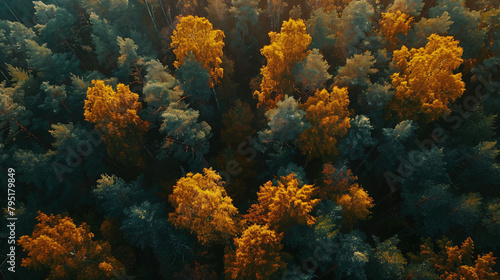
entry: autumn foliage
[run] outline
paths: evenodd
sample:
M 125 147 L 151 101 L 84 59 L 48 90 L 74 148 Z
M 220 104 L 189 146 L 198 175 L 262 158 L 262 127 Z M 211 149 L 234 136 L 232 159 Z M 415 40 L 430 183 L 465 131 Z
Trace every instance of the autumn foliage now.
M 307 185 L 299 186 L 298 180 L 295 178 L 293 173 L 285 177 L 281 177 L 276 187 L 270 180 L 261 187 L 258 194 L 258 203 L 252 205 L 249 210 L 249 214 L 245 215 L 250 223 L 267 224 L 272 228 L 283 230 L 296 223 L 307 225 L 313 225 L 316 219 L 310 214 L 314 207 L 319 203 L 319 199 L 313 199 L 316 189 L 313 185 Z
M 223 40 L 224 36 L 224 32 L 213 28 L 212 24 L 205 17 L 191 16 L 180 17 L 180 21 L 177 25 L 171 37 L 172 41 L 171 46 L 177 59 L 173 64 L 177 68 L 184 64 L 184 59 L 192 53 L 195 59 L 203 64 L 204 68 L 208 70 L 211 78 L 208 85 L 212 87 L 219 82 L 223 75 L 223 69 L 221 68 L 224 44 Z
M 454 74 L 453 71 L 457 69 L 463 62 L 461 57 L 463 52 L 462 48 L 458 46 L 458 41 L 454 40 L 452 36 L 441 36 L 433 34 L 428 39 L 429 41 L 426 46 L 422 48 L 409 50 L 405 45 L 399 50 L 394 51 L 394 55 L 393 60 L 400 71 L 392 75 L 392 84 L 396 91 L 395 95 L 389 104 L 389 108 L 397 113 L 399 119 L 422 120 L 428 122 L 441 118 L 445 113 L 449 111 L 448 105 L 462 95 L 465 90 L 465 85 L 463 81 L 461 73 Z
M 261 49 L 261 53 L 265 56 L 267 63 L 261 70 L 262 80 L 260 86 L 260 91 L 255 91 L 254 94 L 258 100 L 258 107 L 263 105 L 267 108 L 275 108 L 278 101 L 282 100 L 287 93 L 292 85 L 290 78 L 290 72 L 297 62 L 299 62 L 307 56 L 308 52 L 306 52 L 307 48 L 311 42 L 311 36 L 307 34 L 305 24 L 301 19 L 297 20 L 292 20 L 284 21 L 280 33 L 273 32 L 269 32 L 270 44 L 265 46 Z
M 299 145 L 302 153 L 310 159 L 322 157 L 328 158 L 338 155 L 338 150 L 337 146 L 341 137 L 345 135 L 350 127 L 350 113 L 348 109 L 349 101 L 347 88 L 339 88 L 335 86 L 330 93 L 325 89 L 316 91 L 315 95 L 308 98 L 307 102 L 302 105 L 302 109 L 306 111 L 306 118 L 311 127 L 307 128 L 299 137 Z
M 113 275 L 112 271 L 119 272 L 122 270 L 122 266 L 110 253 L 111 247 L 107 242 L 99 241 L 93 241 L 94 234 L 90 230 L 90 226 L 84 223 L 77 227 L 70 217 L 61 217 L 61 215 L 47 215 L 39 211 L 37 219 L 39 223 L 35 227 L 31 236 L 21 236 L 18 243 L 29 256 L 23 259 L 22 266 L 38 269 L 42 267 L 50 269 L 50 273 L 47 279 L 76 279 L 80 280 L 95 279 L 108 279 Z
M 116 92 L 111 86 L 107 85 L 101 80 L 92 80 L 92 86 L 87 89 L 87 100 L 85 100 L 84 112 L 85 120 L 94 123 L 98 129 L 104 133 L 103 139 L 107 146 L 108 154 L 112 157 L 126 164 L 136 164 L 140 161 L 144 135 L 149 128 L 149 123 L 141 119 L 138 114 L 142 108 L 142 104 L 138 101 L 139 97 L 138 94 L 131 92 L 128 86 L 118 83 Z
M 369 209 L 374 206 L 373 199 L 368 194 L 357 182 L 358 178 L 352 174 L 351 170 L 349 169 L 345 171 L 337 170 L 330 164 L 325 164 L 323 171 L 323 186 L 320 190 L 321 197 L 330 199 L 342 207 L 343 210 L 342 215 L 343 225 L 347 230 L 351 230 L 362 220 L 366 219 L 370 213 Z
M 281 241 L 283 237 L 283 233 L 279 234 L 265 225 L 263 226 L 254 224 L 247 228 L 243 233 L 241 237 L 234 239 L 236 249 L 235 252 L 229 252 L 225 257 L 226 269 L 225 267 L 226 279 L 249 280 L 258 280 L 271 279 L 271 276 L 286 266 L 280 254 L 282 248 Z
M 462 279 L 466 280 L 495 279 L 500 279 L 499 273 L 494 271 L 495 259 L 492 252 L 482 255 L 477 255 L 477 258 L 474 257 L 474 241 L 469 237 L 459 246 L 453 246 L 453 243 L 445 238 L 437 241 L 439 251 L 435 250 L 432 242 L 428 238 L 420 247 L 420 251 L 418 255 L 410 254 L 410 258 L 416 262 L 429 262 L 437 272 L 441 280 L 447 280 Z
M 400 34 L 407 34 L 411 27 L 414 18 L 398 10 L 396 13 L 390 12 L 382 13 L 382 17 L 379 23 L 380 24 L 380 28 L 385 37 L 390 44 L 392 49 L 395 49 L 397 44 L 401 42 L 400 41 L 397 36 Z
M 236 235 L 239 227 L 236 215 L 238 214 L 237 208 L 233 206 L 232 199 L 228 196 L 222 184 L 221 178 L 214 170 L 205 168 L 203 174 L 197 173 L 189 173 L 184 177 L 178 180 L 169 199 L 176 211 L 169 213 L 169 219 L 175 226 L 187 228 L 197 235 L 199 241 L 204 244 L 213 243 L 224 243 L 232 236 Z

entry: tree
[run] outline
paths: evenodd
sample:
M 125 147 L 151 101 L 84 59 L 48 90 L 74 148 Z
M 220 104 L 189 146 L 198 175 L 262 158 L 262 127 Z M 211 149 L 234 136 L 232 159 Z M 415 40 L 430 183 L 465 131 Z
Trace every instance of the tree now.
M 307 33 L 311 35 L 312 39 L 311 46 L 314 49 L 321 49 L 327 46 L 333 46 L 336 41 L 336 31 L 339 25 L 339 17 L 337 12 L 326 12 L 324 9 L 320 8 L 312 11 L 309 21 L 308 19 L 306 24 L 307 28 Z
M 210 86 L 210 76 L 208 71 L 204 68 L 203 64 L 196 60 L 193 54 L 190 54 L 188 58 L 184 58 L 184 62 L 176 71 L 176 79 L 179 81 L 181 89 L 184 91 L 185 96 L 189 97 L 190 101 L 192 101 L 188 103 L 195 104 L 199 103 L 204 104 L 210 100 L 211 94 L 209 84 Z
M 270 279 L 278 271 L 286 266 L 280 253 L 283 246 L 280 243 L 283 237 L 283 233 L 279 234 L 265 225 L 263 226 L 254 224 L 247 228 L 239 238 L 234 238 L 235 248 L 235 252 L 230 252 L 225 255 L 225 267 L 226 279 L 239 279 L 259 280 Z
M 335 256 L 334 261 L 338 267 L 338 271 L 336 271 L 341 279 L 367 279 L 367 274 L 366 269 L 373 254 L 373 249 L 366 241 L 366 235 L 358 230 L 356 230 L 346 234 L 339 233 L 338 242 L 339 249 L 338 247 L 335 251 Z
M 426 43 L 428 42 L 427 38 L 433 34 L 443 36 L 447 35 L 448 30 L 453 22 L 450 19 L 448 12 L 444 12 L 440 17 L 430 18 L 428 19 L 423 17 L 414 25 L 413 29 L 408 32 L 408 37 L 403 39 L 408 39 L 409 45 L 415 48 L 425 47 Z
M 269 142 L 288 143 L 293 143 L 303 131 L 310 126 L 305 120 L 306 113 L 300 109 L 297 101 L 292 97 L 287 97 L 283 100 L 278 102 L 277 107 L 269 110 L 265 114 L 265 115 L 269 122 L 268 123 L 269 129 L 258 132 L 259 141 L 264 144 Z
M 341 144 L 339 148 L 341 156 L 350 160 L 355 160 L 359 159 L 363 160 L 367 158 L 367 148 L 375 146 L 377 140 L 373 137 L 372 137 L 371 133 L 374 128 L 371 124 L 369 118 L 363 115 L 358 115 L 350 122 L 351 128 L 346 136 L 342 140 Z
M 104 134 L 103 139 L 107 146 L 109 155 L 127 165 L 140 165 L 143 139 L 149 126 L 148 122 L 141 119 L 138 114 L 142 108 L 142 104 L 138 101 L 139 95 L 130 91 L 129 87 L 119 83 L 115 92 L 111 86 L 106 86 L 103 80 L 93 80 L 92 85 L 87 92 L 87 99 L 85 102 L 85 111 L 84 115 L 86 120 L 95 124 L 97 129 L 101 130 Z
M 287 93 L 292 93 L 290 88 L 294 82 L 290 80 L 291 71 L 297 62 L 299 62 L 309 54 L 305 52 L 311 41 L 311 36 L 307 34 L 305 23 L 301 20 L 290 20 L 283 22 L 281 33 L 269 32 L 270 40 L 270 44 L 265 46 L 261 49 L 261 53 L 265 56 L 267 63 L 261 70 L 262 80 L 260 86 L 260 91 L 255 91 L 254 95 L 258 100 L 258 107 L 263 105 L 267 108 L 272 108 L 276 107 L 278 101 L 282 100 Z
M 372 30 L 372 23 L 370 19 L 374 14 L 374 7 L 366 0 L 352 0 L 343 11 L 340 19 L 339 30 L 339 36 L 337 36 L 336 46 L 337 46 L 342 50 L 346 57 L 349 57 L 356 53 L 360 53 L 360 43 L 367 38 L 367 34 Z
M 109 279 L 112 275 L 113 271 L 119 272 L 123 269 L 122 265 L 110 254 L 111 248 L 107 242 L 92 240 L 94 235 L 90 230 L 90 226 L 84 223 L 77 227 L 70 217 L 61 217 L 61 215 L 47 215 L 39 211 L 37 217 L 38 223 L 35 227 L 31 236 L 21 236 L 18 242 L 28 254 L 27 258 L 23 259 L 21 266 L 35 268 L 47 267 L 50 271 L 47 279 Z
M 400 34 L 408 35 L 407 34 L 411 27 L 411 25 L 414 19 L 413 17 L 398 10 L 396 13 L 386 12 L 388 13 L 382 13 L 382 17 L 379 22 L 380 28 L 386 39 L 391 45 L 391 49 L 395 49 L 400 41 L 398 37 L 399 33 Z
M 151 60 L 145 64 L 145 66 L 147 72 L 146 77 L 146 82 L 143 88 L 144 101 L 146 102 L 148 106 L 144 111 L 145 112 L 144 116 L 149 116 L 145 119 L 150 122 L 152 127 L 154 125 L 156 120 L 160 119 L 162 113 L 169 107 L 171 103 L 178 104 L 182 103 L 181 99 L 184 92 L 180 88 L 179 83 L 158 60 Z
M 348 109 L 349 100 L 347 88 L 339 88 L 335 86 L 330 93 L 325 89 L 316 91 L 315 95 L 308 98 L 306 103 L 302 104 L 302 108 L 306 113 L 306 119 L 311 126 L 305 130 L 299 137 L 299 146 L 303 154 L 310 159 L 321 157 L 327 158 L 335 156 L 338 154 L 337 144 L 339 143 L 341 137 L 345 135 L 350 127 L 350 113 Z
M 441 279 L 451 280 L 452 279 L 469 279 L 473 280 L 486 279 L 499 279 L 499 273 L 494 271 L 495 259 L 492 252 L 483 255 L 479 255 L 475 259 L 473 254 L 474 248 L 474 241 L 469 237 L 459 246 L 453 246 L 452 242 L 445 238 L 437 241 L 438 252 L 434 247 L 429 238 L 420 246 L 420 252 L 417 254 L 410 254 L 410 261 L 417 263 L 428 262 L 437 273 Z
M 238 212 L 237 208 L 233 206 L 231 197 L 230 199 L 222 185 L 221 177 L 214 170 L 204 168 L 203 174 L 197 173 L 189 173 L 184 177 L 178 180 L 176 185 L 174 186 L 173 193 L 169 196 L 169 200 L 175 208 L 175 211 L 169 214 L 169 219 L 175 226 L 186 228 L 197 235 L 199 241 L 203 244 L 216 243 L 220 243 L 224 244 L 230 237 L 235 236 L 239 229 L 237 217 Z
M 487 28 L 480 28 L 481 13 L 478 11 L 472 11 L 466 7 L 464 0 L 437 0 L 437 5 L 429 9 L 429 14 L 430 18 L 436 18 L 442 16 L 445 12 L 449 15 L 452 23 L 448 31 L 449 35 L 454 36 L 458 42 L 459 46 L 463 49 L 463 59 L 474 59 L 480 54 L 486 40 L 486 34 Z
M 313 11 L 317 11 L 318 9 L 322 9 L 326 12 L 329 13 L 333 13 L 342 12 L 343 9 L 348 5 L 351 0 L 308 0 L 307 3 L 311 10 Z
M 211 23 L 204 17 L 192 16 L 180 17 L 180 21 L 177 25 L 171 37 L 172 42 L 171 46 L 177 59 L 174 63 L 174 67 L 178 68 L 185 63 L 185 59 L 192 53 L 196 61 L 202 63 L 204 68 L 208 70 L 211 79 L 209 85 L 212 89 L 223 75 L 223 70 L 220 66 L 222 61 L 224 42 L 223 43 L 224 33 L 220 30 L 214 29 Z
M 204 121 L 198 122 L 199 112 L 191 108 L 186 109 L 187 106 L 177 106 L 180 105 L 174 102 L 162 113 L 162 123 L 159 130 L 162 134 L 166 135 L 162 143 L 160 152 L 157 157 L 162 160 L 171 155 L 184 161 L 188 161 L 189 165 L 194 171 L 202 168 L 204 159 L 203 155 L 207 153 L 209 149 L 209 140 L 211 136 L 211 128 L 209 124 Z
M 145 192 L 141 189 L 142 177 L 133 182 L 127 183 L 122 179 L 114 175 L 103 174 L 100 179 L 97 180 L 97 186 L 91 191 L 101 204 L 101 206 L 109 217 L 119 219 L 123 218 L 123 210 L 137 203 L 146 198 Z
M 450 111 L 448 104 L 454 101 L 464 93 L 465 89 L 465 85 L 461 78 L 461 73 L 453 74 L 453 71 L 458 68 L 463 61 L 461 58 L 462 52 L 462 48 L 458 46 L 458 41 L 453 40 L 452 36 L 444 37 L 432 34 L 428 39 L 430 40 L 424 48 L 414 49 L 408 50 L 405 45 L 399 50 L 395 51 L 393 59 L 400 71 L 391 76 L 392 80 L 392 84 L 396 91 L 395 95 L 388 105 L 391 110 L 395 111 L 401 120 L 410 119 L 428 122 L 436 120 L 440 118 L 446 113 Z
M 47 5 L 40 1 L 34 1 L 35 14 L 38 24 L 34 27 L 40 35 L 40 37 L 43 41 L 48 43 L 49 48 L 53 50 L 60 50 L 60 45 L 63 45 L 64 41 L 68 41 L 72 34 L 71 29 L 76 20 L 74 16 L 65 9 L 52 4 Z
M 371 84 L 370 75 L 377 73 L 379 71 L 374 67 L 375 63 L 375 58 L 370 51 L 366 51 L 365 53 L 361 54 L 356 54 L 352 57 L 347 59 L 345 66 L 339 68 L 338 73 L 334 79 L 334 85 L 341 87 L 350 87 L 357 86 L 366 87 Z
M 345 168 L 338 170 L 334 168 L 332 164 L 325 164 L 323 171 L 323 186 L 320 190 L 321 198 L 327 198 L 335 202 L 340 206 L 342 206 L 343 212 L 342 212 L 344 228 L 348 231 L 352 230 L 357 225 L 359 221 L 367 218 L 370 213 L 369 209 L 373 207 L 373 199 L 368 194 L 357 182 L 358 178 L 352 174 L 350 169 L 345 170 Z
M 272 228 L 278 230 L 283 231 L 296 223 L 304 225 L 313 225 L 316 220 L 310 213 L 320 200 L 313 197 L 317 189 L 312 185 L 304 185 L 300 187 L 298 182 L 293 173 L 285 177 L 281 177 L 276 187 L 270 180 L 261 186 L 258 194 L 258 203 L 252 205 L 245 217 L 250 223 L 267 224 Z
M 421 10 L 424 5 L 424 1 L 422 0 L 396 0 L 388 7 L 387 11 L 390 13 L 396 13 L 399 11 L 402 13 L 413 16 L 417 16 L 420 14 Z
M 296 81 L 299 82 L 303 93 L 307 94 L 312 93 L 316 90 L 324 87 L 327 81 L 333 77 L 328 72 L 329 65 L 323 58 L 323 56 L 318 49 L 313 49 L 307 56 L 292 69 L 292 73 L 295 77 Z

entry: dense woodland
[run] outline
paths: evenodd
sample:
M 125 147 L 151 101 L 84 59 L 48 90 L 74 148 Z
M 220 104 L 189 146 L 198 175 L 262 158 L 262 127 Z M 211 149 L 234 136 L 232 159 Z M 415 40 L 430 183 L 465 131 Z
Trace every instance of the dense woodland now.
M 500 256 L 500 128 L 500 3 L 495 0 L 394 0 L 75 0 L 13 1 L 0 1 L 0 153 L 2 225 L 7 223 L 7 185 L 15 179 L 16 251 L 16 273 L 9 272 L 3 261 L 0 271 L 5 279 L 169 279 L 190 280 L 240 279 L 249 280 L 282 279 L 500 279 L 496 256 Z M 0 231 L 1 260 L 7 255 L 9 229 L 3 226 Z M 15 168 L 15 176 L 8 177 L 8 168 Z

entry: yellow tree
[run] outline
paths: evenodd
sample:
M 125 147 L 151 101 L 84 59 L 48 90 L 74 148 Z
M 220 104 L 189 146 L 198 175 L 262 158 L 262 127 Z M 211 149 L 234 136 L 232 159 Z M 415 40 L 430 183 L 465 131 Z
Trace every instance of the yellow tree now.
M 311 127 L 308 128 L 300 135 L 298 144 L 303 154 L 307 155 L 308 159 L 318 158 L 322 156 L 326 158 L 338 155 L 338 150 L 337 146 L 341 137 L 345 135 L 350 127 L 350 113 L 348 109 L 349 101 L 347 88 L 338 88 L 336 85 L 330 93 L 325 89 L 316 91 L 315 95 L 308 98 L 307 102 L 302 105 L 302 109 L 306 111 L 306 118 Z
M 336 202 L 338 205 L 342 206 L 343 225 L 346 230 L 350 231 L 357 225 L 359 221 L 367 218 L 371 212 L 368 210 L 374 206 L 372 198 L 368 194 L 357 182 L 358 178 L 352 174 L 350 168 L 346 171 L 337 170 L 330 164 L 326 164 L 323 170 L 323 186 L 320 191 L 320 195 L 324 200 L 326 198 Z
M 218 83 L 223 74 L 223 69 L 221 68 L 224 44 L 223 40 L 224 36 L 224 32 L 213 27 L 209 20 L 203 17 L 193 16 L 189 16 L 181 17 L 179 22 L 173 32 L 171 46 L 177 59 L 173 64 L 177 68 L 184 64 L 184 59 L 188 57 L 192 53 L 196 61 L 202 63 L 205 69 L 207 69 L 210 75 L 209 85 L 211 88 Z
M 281 177 L 276 187 L 270 180 L 260 187 L 258 194 L 258 203 L 251 206 L 248 214 L 244 216 L 250 223 L 267 224 L 272 228 L 277 230 L 284 231 L 288 227 L 295 224 L 312 225 L 317 221 L 310 213 L 320 200 L 312 198 L 317 190 L 313 185 L 304 185 L 300 187 L 298 182 L 293 173 L 285 177 Z
M 266 225 L 265 226 L 253 224 L 245 230 L 240 238 L 234 238 L 235 248 L 235 252 L 230 252 L 225 255 L 225 267 L 226 279 L 251 280 L 259 280 L 270 279 L 279 270 L 286 267 L 286 263 L 282 259 L 280 252 L 282 248 L 281 241 L 284 233 L 278 234 Z
M 231 198 L 227 195 L 220 177 L 214 170 L 205 168 L 203 174 L 197 173 L 189 173 L 184 177 L 178 180 L 176 185 L 174 186 L 173 193 L 169 196 L 169 200 L 175 208 L 175 211 L 169 214 L 169 219 L 175 226 L 190 229 L 192 233 L 195 233 L 202 244 L 217 243 L 224 244 L 231 237 L 237 234 L 239 226 L 237 219 L 238 209 L 233 206 Z
M 403 13 L 399 10 L 395 13 L 392 12 L 382 13 L 382 17 L 379 22 L 381 30 L 387 40 L 391 44 L 391 48 L 394 49 L 397 47 L 395 46 L 401 42 L 396 35 L 403 34 L 407 35 L 407 33 L 410 29 L 414 18 L 407 14 Z
M 18 243 L 23 249 L 27 253 L 28 257 L 22 260 L 22 266 L 38 269 L 43 267 L 51 270 L 47 279 L 76 279 L 80 280 L 93 279 L 110 279 L 114 273 L 118 273 L 123 269 L 122 265 L 110 254 L 111 249 L 110 245 L 106 242 L 91 240 L 94 236 L 90 230 L 90 226 L 84 223 L 77 227 L 70 217 L 61 217 L 61 215 L 47 215 L 39 211 L 37 219 L 39 223 L 35 227 L 31 236 L 21 236 Z
M 410 254 L 410 259 L 414 262 L 420 263 L 425 262 L 430 263 L 439 275 L 440 279 L 445 280 L 464 279 L 462 280 L 500 279 L 500 275 L 494 269 L 495 261 L 496 257 L 494 257 L 492 252 L 482 255 L 478 255 L 474 261 L 473 249 L 474 251 L 474 242 L 469 236 L 460 246 L 453 246 L 453 243 L 445 238 L 437 241 L 439 251 L 435 251 L 432 242 L 428 238 L 420 247 L 420 251 L 418 255 Z
M 463 50 L 451 36 L 441 36 L 433 34 L 428 38 L 428 42 L 424 48 L 408 50 L 405 45 L 401 49 L 394 52 L 393 59 L 400 71 L 392 75 L 392 84 L 396 91 L 394 96 L 388 105 L 391 110 L 396 112 L 400 120 L 410 119 L 416 121 L 420 120 L 428 122 L 438 119 L 449 111 L 448 104 L 454 101 L 462 95 L 465 89 L 465 85 L 463 81 L 461 73 L 454 74 L 453 71 L 457 69 L 463 61 L 461 58 Z
M 128 86 L 120 83 L 115 91 L 101 80 L 92 80 L 92 87 L 88 87 L 84 108 L 85 110 L 84 115 L 86 120 L 95 124 L 97 129 L 104 133 L 103 139 L 107 146 L 108 154 L 112 157 L 128 165 L 141 164 L 141 154 L 144 136 L 149 127 L 149 123 L 141 119 L 138 114 L 142 108 L 142 104 L 138 100 L 138 94 L 131 92 Z
M 265 56 L 267 63 L 261 70 L 262 80 L 260 86 L 260 91 L 255 91 L 254 95 L 258 100 L 258 106 L 264 105 L 268 108 L 273 108 L 277 106 L 277 102 L 283 99 L 293 85 L 290 72 L 296 63 L 300 61 L 308 55 L 307 48 L 311 42 L 311 36 L 307 34 L 305 24 L 301 19 L 297 20 L 290 19 L 284 22 L 280 33 L 272 32 L 269 33 L 270 39 L 270 44 L 265 46 L 261 49 L 261 53 Z

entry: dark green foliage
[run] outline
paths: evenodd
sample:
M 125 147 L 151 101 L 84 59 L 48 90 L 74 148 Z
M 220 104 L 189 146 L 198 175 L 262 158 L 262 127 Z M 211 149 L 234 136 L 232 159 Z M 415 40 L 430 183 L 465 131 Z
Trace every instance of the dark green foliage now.
M 211 91 L 209 87 L 209 82 L 210 76 L 208 72 L 201 63 L 195 60 L 194 56 L 190 54 L 189 58 L 185 59 L 185 63 L 176 70 L 176 79 L 180 82 L 181 88 L 184 92 L 185 96 L 189 97 L 192 102 L 199 102 L 203 100 L 202 102 L 208 102 L 211 96 Z
M 343 137 L 339 150 L 342 157 L 351 160 L 362 159 L 366 158 L 367 154 L 367 150 L 371 147 L 375 146 L 377 140 L 372 137 L 371 133 L 374 128 L 370 123 L 370 119 L 363 115 L 358 115 L 351 120 L 351 128 L 346 136 Z

